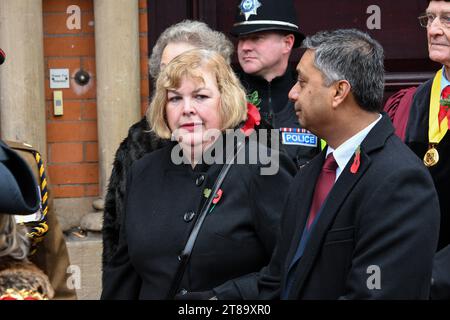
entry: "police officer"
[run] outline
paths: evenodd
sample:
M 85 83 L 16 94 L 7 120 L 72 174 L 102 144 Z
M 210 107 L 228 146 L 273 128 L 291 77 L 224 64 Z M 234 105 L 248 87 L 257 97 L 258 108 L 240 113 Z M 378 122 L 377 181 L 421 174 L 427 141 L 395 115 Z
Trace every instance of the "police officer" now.
M 240 68 L 237 72 L 243 85 L 246 89 L 249 96 L 249 100 L 259 107 L 261 114 L 265 121 L 275 128 L 280 130 L 281 141 L 286 150 L 294 161 L 301 166 L 320 151 L 320 140 L 308 131 L 301 129 L 294 111 L 294 107 L 288 98 L 288 92 L 293 87 L 297 80 L 295 69 L 289 65 L 289 58 L 292 50 L 300 45 L 304 37 L 299 29 L 294 5 L 292 0 L 239 0 L 235 20 L 231 33 L 238 38 L 237 52 Z

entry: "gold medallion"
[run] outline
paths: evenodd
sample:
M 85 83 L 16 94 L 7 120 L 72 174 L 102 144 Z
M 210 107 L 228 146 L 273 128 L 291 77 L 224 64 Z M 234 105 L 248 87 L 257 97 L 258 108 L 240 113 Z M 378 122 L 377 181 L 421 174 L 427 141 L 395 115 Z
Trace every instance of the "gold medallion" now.
M 426 153 L 423 160 L 425 165 L 428 167 L 429 167 L 433 166 L 437 164 L 439 160 L 439 154 L 437 150 L 433 147 L 431 147 Z

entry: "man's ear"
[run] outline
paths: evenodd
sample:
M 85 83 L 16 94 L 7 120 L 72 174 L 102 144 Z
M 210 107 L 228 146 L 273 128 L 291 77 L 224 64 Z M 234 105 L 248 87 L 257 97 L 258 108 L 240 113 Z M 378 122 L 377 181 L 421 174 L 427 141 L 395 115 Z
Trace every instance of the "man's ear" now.
M 283 39 L 285 46 L 286 53 L 290 53 L 293 47 L 295 40 L 295 36 L 292 34 L 286 34 Z
M 350 83 L 346 80 L 338 80 L 340 81 L 336 81 L 333 85 L 334 86 L 333 95 L 333 107 L 337 107 L 339 105 L 347 98 L 350 93 L 351 89 L 351 87 Z

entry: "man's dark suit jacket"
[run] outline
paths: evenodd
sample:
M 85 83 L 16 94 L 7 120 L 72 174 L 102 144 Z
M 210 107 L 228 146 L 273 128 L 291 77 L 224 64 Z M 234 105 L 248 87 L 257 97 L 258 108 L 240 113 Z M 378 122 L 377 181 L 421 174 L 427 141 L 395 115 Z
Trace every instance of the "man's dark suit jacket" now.
M 287 299 L 427 299 L 429 295 L 432 264 L 439 233 L 439 205 L 437 195 L 429 173 L 417 157 L 395 135 L 390 121 L 385 114 L 370 132 L 361 145 L 361 165 L 355 174 L 350 172 L 354 156 L 350 160 L 333 187 L 310 236 L 303 255 L 292 272 L 293 285 Z M 286 275 L 300 240 L 308 215 L 315 184 L 325 158 L 325 150 L 303 167 L 297 175 L 290 191 L 282 219 L 281 232 L 277 247 L 269 265 L 260 274 L 258 285 L 235 286 L 235 291 L 229 290 L 230 286 L 216 288 L 215 292 L 220 299 L 235 298 L 252 298 L 273 299 L 279 297 L 286 284 Z

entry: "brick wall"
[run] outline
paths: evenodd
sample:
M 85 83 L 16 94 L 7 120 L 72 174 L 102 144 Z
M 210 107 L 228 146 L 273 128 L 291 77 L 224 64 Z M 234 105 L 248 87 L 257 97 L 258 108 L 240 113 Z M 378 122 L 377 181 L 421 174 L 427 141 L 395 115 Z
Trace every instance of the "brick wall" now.
M 52 193 L 55 198 L 70 198 L 99 196 L 98 151 L 96 98 L 95 45 L 93 0 L 43 0 L 45 76 L 47 119 L 48 172 L 50 180 Z M 147 9 L 146 0 L 139 0 L 139 9 L 141 89 L 141 109 L 143 113 L 148 105 L 149 95 L 147 34 Z M 50 89 L 49 76 L 49 68 L 69 68 L 70 79 L 70 89 Z M 66 20 L 72 15 L 66 12 L 70 5 L 77 5 L 81 11 L 81 28 L 69 30 L 66 25 Z M 63 90 L 64 116 L 53 116 L 53 90 Z M 92 77 L 86 86 L 80 86 L 75 82 L 74 76 L 79 69 L 87 71 Z

